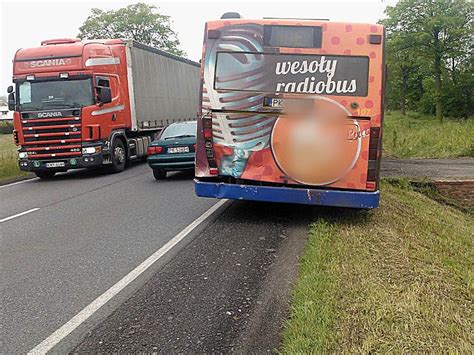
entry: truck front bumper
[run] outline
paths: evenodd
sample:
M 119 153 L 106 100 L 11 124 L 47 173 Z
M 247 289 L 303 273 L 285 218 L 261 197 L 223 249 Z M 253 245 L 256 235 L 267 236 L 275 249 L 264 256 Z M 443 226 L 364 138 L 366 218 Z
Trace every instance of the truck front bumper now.
M 364 209 L 371 209 L 379 206 L 380 191 L 371 192 L 318 189 L 314 189 L 291 187 L 281 187 L 231 184 L 220 182 L 205 182 L 194 179 L 196 196 L 205 197 L 260 201 L 328 206 L 344 207 Z
M 58 158 L 50 159 L 52 158 L 38 159 L 20 159 L 19 164 L 20 170 L 33 172 L 38 171 L 66 171 L 70 169 L 90 168 L 94 168 L 99 167 L 103 165 L 103 155 L 99 153 L 67 158 Z M 48 167 L 47 164 L 50 163 L 64 163 L 64 166 Z

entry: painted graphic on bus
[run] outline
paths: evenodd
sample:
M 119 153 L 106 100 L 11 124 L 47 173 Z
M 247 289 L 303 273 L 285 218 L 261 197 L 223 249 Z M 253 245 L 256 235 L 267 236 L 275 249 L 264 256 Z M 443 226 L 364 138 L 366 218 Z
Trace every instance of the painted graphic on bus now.
M 380 127 L 382 107 L 382 46 L 368 43 L 370 34 L 382 34 L 382 26 L 352 25 L 337 23 L 315 23 L 310 26 L 297 21 L 286 21 L 284 27 L 267 20 L 231 23 L 223 20 L 208 22 L 203 52 L 202 67 L 202 119 L 199 123 L 201 131 L 206 120 L 212 125 L 212 140 L 201 139 L 202 150 L 198 148 L 196 158 L 196 178 L 210 176 L 210 168 L 217 169 L 219 176 L 262 182 L 366 190 L 369 167 L 369 145 L 371 128 Z M 300 32 L 291 36 L 290 27 Z

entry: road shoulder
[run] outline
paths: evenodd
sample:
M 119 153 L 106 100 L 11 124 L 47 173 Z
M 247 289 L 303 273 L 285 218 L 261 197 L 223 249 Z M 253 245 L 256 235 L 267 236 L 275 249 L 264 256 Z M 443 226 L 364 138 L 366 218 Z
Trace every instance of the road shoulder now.
M 297 274 L 299 256 L 307 239 L 307 226 L 314 217 L 314 208 L 244 202 L 236 202 L 198 237 L 177 255 L 142 288 L 90 333 L 84 341 L 75 348 L 74 352 L 152 352 L 158 350 L 164 352 L 201 352 L 264 351 L 272 351 L 279 347 L 282 324 L 287 315 L 288 302 L 294 280 Z

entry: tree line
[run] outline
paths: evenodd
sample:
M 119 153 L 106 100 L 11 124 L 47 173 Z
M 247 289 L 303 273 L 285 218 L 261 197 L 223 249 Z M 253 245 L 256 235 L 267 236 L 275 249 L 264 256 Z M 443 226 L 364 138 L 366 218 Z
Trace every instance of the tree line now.
M 473 25 L 473 3 L 469 0 L 401 0 L 394 6 L 385 8 L 387 17 L 379 22 L 385 26 L 387 34 L 386 59 L 388 70 L 386 97 L 386 108 L 401 110 L 404 115 L 408 109 L 435 115 L 441 122 L 445 116 L 456 117 L 468 117 L 473 115 L 472 97 L 474 80 L 473 65 L 473 46 L 474 42 Z

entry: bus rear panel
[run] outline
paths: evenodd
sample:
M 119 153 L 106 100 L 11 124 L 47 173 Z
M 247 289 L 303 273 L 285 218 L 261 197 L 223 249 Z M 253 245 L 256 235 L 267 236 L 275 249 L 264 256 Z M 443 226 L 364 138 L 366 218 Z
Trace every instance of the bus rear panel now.
M 384 29 L 381 25 L 339 23 L 311 20 L 265 20 L 226 19 L 206 23 L 201 69 L 202 93 L 197 136 L 195 190 L 198 196 L 207 197 L 308 204 L 361 208 L 373 208 L 379 205 L 379 178 L 383 109 L 384 60 Z

